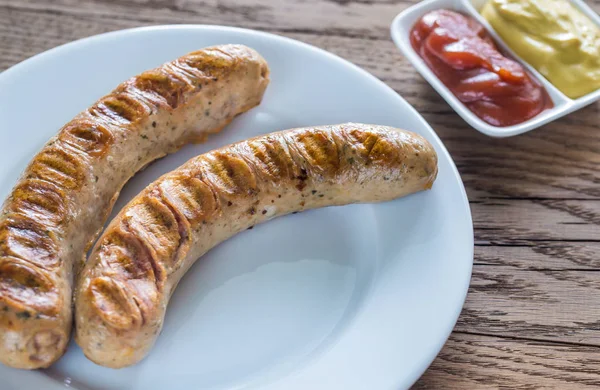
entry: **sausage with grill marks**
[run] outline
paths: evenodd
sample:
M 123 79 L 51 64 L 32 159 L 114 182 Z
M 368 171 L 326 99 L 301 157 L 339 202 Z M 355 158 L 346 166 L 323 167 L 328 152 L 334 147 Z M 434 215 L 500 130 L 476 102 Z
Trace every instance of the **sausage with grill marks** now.
M 80 276 L 76 296 L 76 340 L 88 358 L 101 365 L 118 368 L 135 364 L 149 352 L 162 327 L 167 304 L 180 279 L 196 260 L 214 246 L 241 231 L 274 217 L 313 208 L 354 203 L 386 201 L 431 187 L 437 175 L 437 157 L 432 145 L 416 134 L 388 127 L 359 124 L 343 124 L 331 126 L 298 129 L 274 133 L 234 144 L 194 158 L 176 170 L 163 176 L 149 186 L 130 202 L 109 225 L 97 243 Z
M 197 51 L 130 79 L 65 125 L 34 158 L 5 202 L 0 213 L 0 362 L 12 367 L 32 369 L 48 366 L 62 355 L 69 340 L 72 318 L 72 288 L 74 269 L 85 257 L 85 253 L 101 229 L 122 186 L 136 172 L 152 161 L 190 142 L 201 141 L 210 133 L 219 131 L 237 115 L 259 104 L 268 83 L 268 68 L 266 62 L 252 49 L 239 45 L 222 45 Z

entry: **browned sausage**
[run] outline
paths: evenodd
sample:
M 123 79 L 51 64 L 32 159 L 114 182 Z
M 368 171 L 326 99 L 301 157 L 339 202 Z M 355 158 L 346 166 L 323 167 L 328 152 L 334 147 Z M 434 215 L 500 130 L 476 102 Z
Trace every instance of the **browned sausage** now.
M 62 355 L 69 339 L 72 319 L 72 288 L 74 269 L 85 257 L 85 253 L 102 227 L 122 186 L 136 172 L 153 160 L 176 150 L 186 143 L 203 140 L 207 134 L 218 131 L 231 121 L 233 117 L 259 104 L 268 83 L 268 69 L 266 63 L 255 51 L 241 45 L 224 45 L 197 51 L 130 79 L 65 125 L 34 158 L 5 202 L 0 215 L 0 361 L 8 366 L 31 369 L 48 366 Z
M 228 146 L 194 158 L 176 170 L 163 176 L 149 186 L 128 204 L 110 224 L 97 243 L 80 277 L 76 294 L 76 340 L 88 358 L 101 365 L 117 368 L 135 364 L 149 352 L 161 329 L 168 301 L 181 278 L 196 260 L 212 247 L 235 234 L 265 220 L 297 211 L 326 206 L 362 202 L 386 201 L 431 187 L 437 173 L 437 156 L 432 146 L 419 135 L 389 127 L 358 124 L 339 125 L 299 129 L 270 134 Z

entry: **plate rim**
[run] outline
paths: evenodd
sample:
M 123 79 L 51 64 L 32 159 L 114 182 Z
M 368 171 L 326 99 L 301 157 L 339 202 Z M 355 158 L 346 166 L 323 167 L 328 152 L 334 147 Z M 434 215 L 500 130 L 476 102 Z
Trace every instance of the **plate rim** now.
M 197 24 L 164 24 L 129 28 L 102 33 L 82 38 L 62 44 L 32 56 L 12 66 L 0 73 L 0 86 L 16 74 L 27 71 L 31 66 L 49 56 L 60 56 L 66 52 L 94 42 L 110 39 L 118 39 L 128 35 L 163 30 L 209 30 L 215 33 L 222 32 L 231 32 L 259 36 L 280 41 L 286 44 L 312 51 L 331 60 L 341 66 L 348 67 L 375 84 L 389 99 L 397 101 L 401 105 L 405 105 L 418 120 L 421 126 L 429 132 L 428 137 L 434 141 L 437 154 L 446 157 L 449 163 L 450 170 L 448 174 L 453 176 L 453 181 L 457 181 L 462 200 L 461 205 L 465 212 L 465 216 L 470 227 L 468 255 L 471 260 L 468 267 L 468 275 L 462 287 L 460 303 L 455 309 L 453 317 L 444 333 L 444 337 L 439 339 L 434 349 L 432 348 L 420 367 L 407 375 L 402 381 L 399 377 L 396 381 L 399 387 L 409 387 L 417 381 L 430 366 L 446 343 L 456 324 L 465 302 L 470 284 L 472 273 L 474 254 L 474 236 L 472 215 L 468 198 L 464 185 L 454 161 L 444 144 L 435 131 L 417 110 L 397 92 L 384 82 L 369 72 L 350 61 L 319 47 L 288 37 L 268 32 L 246 28 L 219 25 Z M 49 378 L 38 371 L 24 371 L 23 374 L 28 373 Z M 53 381 L 52 385 L 59 383 Z

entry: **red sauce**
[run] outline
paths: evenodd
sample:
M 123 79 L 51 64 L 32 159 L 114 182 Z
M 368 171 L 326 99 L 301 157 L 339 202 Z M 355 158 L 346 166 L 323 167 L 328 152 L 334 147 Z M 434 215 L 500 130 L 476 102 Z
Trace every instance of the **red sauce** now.
M 411 31 L 410 37 L 412 46 L 437 76 L 453 93 L 459 100 L 481 119 L 494 126 L 508 126 L 521 123 L 535 116 L 544 110 L 553 107 L 552 101 L 540 82 L 533 77 L 517 62 L 502 55 L 494 42 L 483 26 L 472 18 L 459 13 L 447 10 L 437 10 L 428 13 L 419 20 Z

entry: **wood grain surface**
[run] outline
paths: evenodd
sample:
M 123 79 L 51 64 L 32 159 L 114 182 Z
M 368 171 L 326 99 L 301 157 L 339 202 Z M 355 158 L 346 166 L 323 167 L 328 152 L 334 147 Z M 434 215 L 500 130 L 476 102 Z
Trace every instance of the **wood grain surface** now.
M 476 242 L 473 277 L 467 301 L 454 333 L 434 363 L 415 385 L 415 389 L 571 389 L 600 388 L 600 134 L 598 130 L 600 107 L 597 103 L 528 134 L 507 139 L 493 139 L 478 133 L 461 120 L 400 54 L 389 37 L 389 25 L 395 15 L 416 1 L 379 0 L 0 0 L 0 71 L 31 56 L 61 44 L 98 33 L 145 25 L 180 23 L 220 24 L 252 28 L 277 33 L 312 44 L 337 54 L 364 68 L 388 84 L 415 106 L 441 137 L 455 161 L 466 185 L 473 215 Z M 600 0 L 587 1 L 596 11 L 600 11 Z

